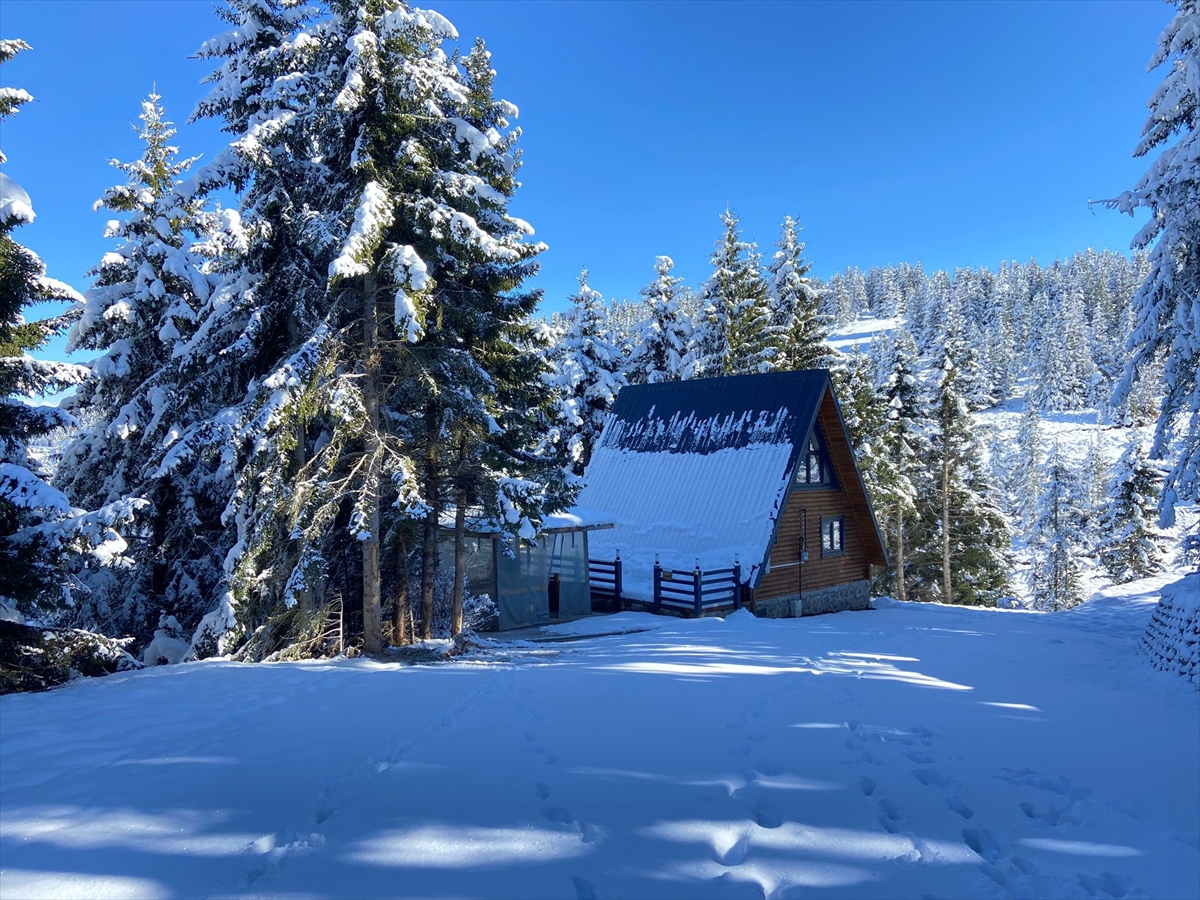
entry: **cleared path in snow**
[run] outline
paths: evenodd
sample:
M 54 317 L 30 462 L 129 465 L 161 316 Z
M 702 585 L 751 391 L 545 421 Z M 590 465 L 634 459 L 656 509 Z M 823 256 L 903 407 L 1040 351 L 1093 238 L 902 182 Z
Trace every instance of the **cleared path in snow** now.
M 881 897 L 1194 897 L 1200 895 L 1200 697 L 1169 676 L 1152 671 L 1135 652 L 1160 579 L 1104 593 L 1075 612 L 1051 615 L 911 605 L 802 620 L 673 620 L 634 614 L 570 624 L 563 631 L 649 627 L 651 631 L 507 650 L 504 657 L 407 668 L 365 661 L 247 666 L 213 661 L 77 683 L 47 694 L 0 697 L 0 897 Z

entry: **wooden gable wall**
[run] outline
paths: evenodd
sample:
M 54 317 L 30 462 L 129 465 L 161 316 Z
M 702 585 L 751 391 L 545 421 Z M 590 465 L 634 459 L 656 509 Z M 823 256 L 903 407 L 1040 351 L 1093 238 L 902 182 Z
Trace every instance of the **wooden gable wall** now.
M 814 590 L 870 578 L 870 564 L 883 564 L 884 560 L 875 548 L 878 543 L 873 517 L 864 492 L 856 487 L 860 481 L 832 393 L 826 390 L 817 417 L 817 423 L 832 462 L 837 484 L 834 489 L 816 489 L 794 485 L 789 492 L 770 552 L 770 571 L 764 573 L 755 592 L 756 596 L 763 599 L 793 595 L 798 592 L 799 574 L 803 575 L 803 590 Z M 822 558 L 821 554 L 821 518 L 845 516 L 844 554 Z M 802 523 L 809 555 L 801 573 L 797 572 Z

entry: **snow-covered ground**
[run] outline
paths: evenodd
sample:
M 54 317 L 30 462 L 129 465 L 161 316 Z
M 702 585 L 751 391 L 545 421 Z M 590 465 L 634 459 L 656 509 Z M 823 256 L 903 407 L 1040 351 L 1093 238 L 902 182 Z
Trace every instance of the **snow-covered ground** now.
M 679 620 L 630 613 L 572 623 L 562 633 L 635 632 L 544 644 L 521 643 L 442 665 L 404 667 L 361 660 L 303 664 L 197 663 L 82 681 L 46 694 L 0 697 L 0 897 L 808 897 L 1200 897 L 1200 695 L 1176 678 L 1151 670 L 1135 648 L 1159 588 L 1168 578 L 1106 591 L 1075 611 L 1053 615 L 904 604 L 802 620 L 757 620 L 743 611 L 727 619 Z

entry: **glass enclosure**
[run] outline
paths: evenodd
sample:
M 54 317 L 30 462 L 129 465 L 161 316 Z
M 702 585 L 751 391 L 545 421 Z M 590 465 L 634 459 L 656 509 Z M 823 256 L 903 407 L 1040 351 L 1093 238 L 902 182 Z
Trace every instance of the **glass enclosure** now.
M 587 550 L 587 535 L 585 531 L 553 534 L 550 550 L 549 571 L 551 579 L 557 578 L 558 615 L 562 617 L 573 617 L 586 615 L 591 612 L 591 602 Z
M 514 556 L 510 558 L 498 543 L 496 549 L 497 603 L 501 630 L 549 622 L 549 562 L 547 548 L 548 541 L 542 540 L 539 547 L 523 541 L 512 548 Z
M 573 618 L 591 613 L 587 534 L 584 530 L 542 535 L 538 547 L 521 540 L 512 546 L 514 557 L 507 556 L 499 539 L 487 535 L 467 537 L 464 542 L 464 564 L 468 591 L 475 595 L 488 594 L 496 603 L 500 630 L 544 624 L 555 618 Z M 443 534 L 439 548 L 439 568 L 452 571 L 454 563 L 453 539 Z

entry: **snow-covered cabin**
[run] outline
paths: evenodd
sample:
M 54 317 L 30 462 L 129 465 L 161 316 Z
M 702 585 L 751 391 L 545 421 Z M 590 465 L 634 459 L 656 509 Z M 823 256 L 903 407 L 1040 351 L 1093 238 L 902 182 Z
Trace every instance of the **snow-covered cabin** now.
M 541 521 L 535 541 L 512 540 L 506 545 L 504 531 L 499 523 L 469 514 L 465 521 L 464 564 L 468 588 L 474 595 L 488 594 L 495 602 L 497 609 L 497 627 L 502 630 L 549 623 L 553 620 L 568 619 L 590 614 L 592 610 L 589 575 L 589 532 L 613 527 L 611 518 L 593 510 L 578 508 L 548 515 Z M 443 512 L 441 524 L 440 566 L 452 571 L 454 510 Z
M 592 559 L 622 560 L 624 600 L 649 602 L 653 599 L 656 557 L 665 571 L 716 570 L 740 564 L 741 598 L 759 615 L 775 617 L 868 608 L 870 565 L 887 565 L 887 552 L 861 476 L 827 369 L 642 384 L 623 388 L 593 454 L 579 504 L 604 511 L 614 521 L 613 529 L 591 535 Z

